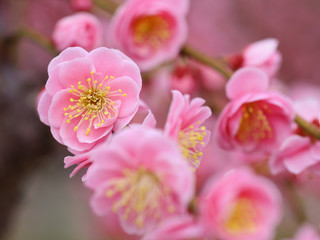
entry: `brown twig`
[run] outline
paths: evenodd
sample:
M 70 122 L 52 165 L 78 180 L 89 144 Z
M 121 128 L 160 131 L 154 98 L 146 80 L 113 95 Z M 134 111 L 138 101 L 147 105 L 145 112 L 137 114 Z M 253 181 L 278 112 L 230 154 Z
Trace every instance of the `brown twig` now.
M 185 55 L 194 59 L 201 63 L 202 63 L 214 69 L 220 73 L 226 78 L 229 79 L 231 76 L 233 72 L 232 71 L 227 65 L 216 59 L 214 59 L 206 55 L 187 45 L 186 45 L 182 47 L 181 52 L 182 55 Z

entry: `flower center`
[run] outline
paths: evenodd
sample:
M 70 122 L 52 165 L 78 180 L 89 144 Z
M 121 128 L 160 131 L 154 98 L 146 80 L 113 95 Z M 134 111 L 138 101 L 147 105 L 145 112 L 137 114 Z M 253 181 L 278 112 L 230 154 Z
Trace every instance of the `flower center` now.
M 155 49 L 159 49 L 164 42 L 170 38 L 170 31 L 168 22 L 164 19 L 164 17 L 157 15 L 152 15 L 148 16 L 144 16 L 136 18 L 133 23 L 133 32 L 134 40 L 136 44 L 144 44 L 146 43 Z
M 115 196 L 119 197 L 114 202 L 112 210 L 115 212 L 121 211 L 123 220 L 134 219 L 134 222 L 137 227 L 142 228 L 146 219 L 152 218 L 159 222 L 162 218 L 164 211 L 171 213 L 175 212 L 172 198 L 169 196 L 170 190 L 161 184 L 161 179 L 154 173 L 142 167 L 135 169 L 124 169 L 122 177 L 111 179 L 109 182 L 109 187 L 105 195 L 109 198 Z
M 74 104 L 64 108 L 65 116 L 68 116 L 67 123 L 69 123 L 74 119 L 80 118 L 79 123 L 74 127 L 74 131 L 77 131 L 80 125 L 85 123 L 87 121 L 87 126 L 86 135 L 88 135 L 91 130 L 94 120 L 97 119 L 97 128 L 103 125 L 106 119 L 117 116 L 117 111 L 114 105 L 113 98 L 120 96 L 126 96 L 126 93 L 122 93 L 122 90 L 120 89 L 114 91 L 110 91 L 110 86 L 108 86 L 108 81 L 115 78 L 112 76 L 107 76 L 98 83 L 98 81 L 94 79 L 94 73 L 92 70 L 91 74 L 91 78 L 87 79 L 86 83 L 82 84 L 79 80 L 77 87 L 71 85 L 71 89 L 68 91 L 75 97 L 70 99 L 70 103 Z
M 201 158 L 203 154 L 201 150 L 205 144 L 203 141 L 206 134 L 206 128 L 203 126 L 199 126 L 200 122 L 197 122 L 195 126 L 194 125 L 190 125 L 189 127 L 179 131 L 178 137 L 178 141 L 180 148 L 181 151 L 184 157 L 188 162 L 193 170 L 197 169 L 200 163 L 200 158 Z
M 263 105 L 262 110 L 258 103 L 245 103 L 242 108 L 242 116 L 239 128 L 237 132 L 236 136 L 239 141 L 244 143 L 255 142 L 268 138 L 271 139 L 273 135 L 273 132 L 265 113 L 271 111 L 267 105 Z
M 256 224 L 255 224 L 257 217 L 257 213 L 252 203 L 249 199 L 245 198 L 239 198 L 235 203 L 232 208 L 231 213 L 225 223 L 225 226 L 228 231 L 233 234 L 237 234 L 250 233 L 254 232 L 256 229 Z

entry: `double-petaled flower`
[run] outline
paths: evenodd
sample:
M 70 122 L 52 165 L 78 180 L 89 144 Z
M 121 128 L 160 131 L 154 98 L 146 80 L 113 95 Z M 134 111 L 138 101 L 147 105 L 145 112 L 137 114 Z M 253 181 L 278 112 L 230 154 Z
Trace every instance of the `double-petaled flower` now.
M 106 141 L 112 132 L 119 130 L 129 123 L 137 111 L 139 103 L 139 95 L 141 88 L 141 79 L 140 72 L 136 64 L 130 59 L 119 51 L 105 48 L 99 48 L 89 53 L 78 47 L 73 48 L 69 48 L 51 61 L 48 68 L 49 78 L 46 85 L 46 89 L 39 100 L 38 109 L 41 121 L 50 126 L 52 134 L 58 142 L 67 146 L 71 151 L 76 153 L 85 151 L 90 149 L 99 142 Z

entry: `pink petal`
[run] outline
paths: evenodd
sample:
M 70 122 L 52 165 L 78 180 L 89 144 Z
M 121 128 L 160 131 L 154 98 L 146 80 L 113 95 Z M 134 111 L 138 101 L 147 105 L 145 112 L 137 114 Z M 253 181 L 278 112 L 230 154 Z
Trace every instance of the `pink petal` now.
M 77 151 L 81 151 L 88 150 L 93 147 L 95 143 L 80 143 L 76 135 L 77 134 L 74 130 L 74 127 L 77 126 L 78 122 L 79 121 L 72 121 L 69 123 L 63 121 L 60 127 L 59 133 L 64 144 L 73 149 Z
M 40 119 L 44 124 L 49 125 L 48 114 L 49 109 L 52 99 L 52 97 L 45 91 L 40 97 L 39 101 L 38 106 L 37 108 Z
M 52 103 L 49 109 L 48 116 L 49 121 L 52 126 L 55 127 L 59 127 L 65 119 L 66 122 L 66 120 L 65 111 L 63 110 L 66 106 L 67 109 L 70 104 L 70 98 L 74 96 L 68 92 L 70 91 L 68 89 L 64 89 L 55 94 L 55 95 L 52 100 Z
M 116 77 L 127 76 L 133 79 L 136 84 L 137 84 L 139 89 L 141 89 L 142 82 L 139 68 L 132 60 L 124 56 L 120 51 L 113 49 L 101 48 L 97 48 L 89 53 L 87 58 L 91 60 L 96 68 L 96 71 L 102 73 L 103 76 L 111 76 Z
M 91 130 L 87 136 L 86 134 L 86 130 L 87 132 L 88 125 L 84 124 L 81 124 L 78 129 L 76 134 L 77 138 L 80 143 L 95 143 L 95 142 L 103 137 L 105 137 L 111 131 L 113 126 L 112 125 L 107 127 L 101 127 L 97 129 L 94 129 L 92 126 Z
M 267 39 L 256 42 L 251 44 L 245 49 L 244 54 L 245 64 L 248 65 L 259 65 L 266 61 L 276 50 L 278 46 L 278 41 L 279 40 L 270 38 L 271 39 Z
M 69 61 L 78 58 L 82 58 L 84 57 L 89 53 L 80 47 L 71 47 L 69 48 L 68 48 L 62 52 L 49 63 L 48 69 L 49 77 L 50 75 L 52 70 L 60 63 L 65 61 Z
M 142 124 L 144 126 L 150 127 L 151 128 L 155 128 L 156 126 L 156 120 L 151 110 L 148 110 L 148 114 L 144 120 Z
M 83 85 L 87 83 L 87 79 L 91 77 L 91 71 L 93 71 L 96 69 L 90 60 L 83 58 L 79 58 L 81 59 L 76 59 L 71 61 L 65 62 L 60 64 L 59 80 L 62 85 L 66 88 L 71 88 L 71 84 L 72 85 L 76 87 L 78 86 L 78 82 L 81 81 Z
M 118 96 L 110 99 L 113 99 L 111 100 L 118 99 L 121 101 L 120 109 L 119 110 L 118 117 L 121 118 L 131 115 L 136 111 L 139 105 L 139 91 L 138 87 L 132 79 L 128 77 L 124 76 L 123 77 L 117 78 L 114 79 L 109 82 L 110 90 L 111 91 L 116 91 L 121 90 L 121 95 L 126 93 L 126 96 Z
M 269 80 L 266 74 L 260 70 L 256 68 L 250 67 L 245 67 L 235 72 L 231 78 L 228 82 L 226 86 L 226 94 L 229 99 L 232 99 L 237 98 L 243 95 L 243 94 L 250 93 L 262 92 L 267 90 L 269 86 Z

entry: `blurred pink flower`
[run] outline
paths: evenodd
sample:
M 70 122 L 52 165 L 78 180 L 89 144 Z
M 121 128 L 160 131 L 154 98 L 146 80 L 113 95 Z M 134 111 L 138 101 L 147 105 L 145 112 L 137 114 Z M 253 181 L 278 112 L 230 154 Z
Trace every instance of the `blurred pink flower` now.
M 124 127 L 132 119 L 138 108 L 139 104 L 139 94 L 141 87 L 141 79 L 140 72 L 137 66 L 133 61 L 117 50 L 103 48 L 99 48 L 89 53 L 78 47 L 67 49 L 51 61 L 48 68 L 49 78 L 46 84 L 46 91 L 41 97 L 38 106 L 38 111 L 41 121 L 51 127 L 51 131 L 53 135 L 58 142 L 67 146 L 73 152 L 80 152 L 88 150 L 98 143 L 106 140 L 113 131 L 117 131 Z
M 156 1 L 142 0 L 132 0 L 126 2 L 118 9 L 113 17 L 111 25 L 112 43 L 118 48 L 124 52 L 134 60 L 139 66 L 142 71 L 146 71 L 165 61 L 171 60 L 178 55 L 180 49 L 186 38 L 187 33 L 187 29 L 185 17 L 186 0 L 160 0 Z
M 200 164 L 201 159 L 203 154 L 202 150 L 209 140 L 210 136 L 210 132 L 202 125 L 204 121 L 208 119 L 211 116 L 211 112 L 210 108 L 206 106 L 201 106 L 204 104 L 205 100 L 201 98 L 196 98 L 190 101 L 190 95 L 182 95 L 179 91 L 173 90 L 172 93 L 173 96 L 164 130 L 167 135 L 178 142 L 181 151 L 183 155 L 186 160 L 190 165 L 193 170 L 197 169 Z
M 227 84 L 226 89 L 227 97 L 232 100 L 224 109 L 218 119 L 216 135 L 219 145 L 225 149 L 229 149 L 240 150 L 244 152 L 259 152 L 263 154 L 270 153 L 276 149 L 284 139 L 290 135 L 292 128 L 294 113 L 291 101 L 286 96 L 273 92 L 267 90 L 269 85 L 269 80 L 266 74 L 259 69 L 247 67 L 239 70 L 234 74 Z
M 320 237 L 318 232 L 312 226 L 308 224 L 304 224 L 304 225 L 300 227 L 300 228 L 296 234 L 294 238 L 290 239 L 285 239 L 288 240 L 320 240 Z
M 94 163 L 88 170 L 85 184 L 95 191 L 91 201 L 91 205 L 95 213 L 100 216 L 105 215 L 110 212 L 116 213 L 123 228 L 128 234 L 143 234 L 154 229 L 171 215 L 184 213 L 194 192 L 194 177 L 191 171 L 180 155 L 177 145 L 160 132 L 154 129 L 142 127 L 137 127 L 130 129 L 126 129 L 115 136 L 108 147 L 99 149 L 93 156 Z
M 225 87 L 226 80 L 214 70 L 193 60 L 187 60 L 189 61 L 179 59 L 178 61 L 175 61 L 174 65 L 166 68 L 163 68 L 155 74 L 154 81 L 159 81 L 165 87 L 167 91 L 172 90 L 177 90 L 185 94 L 189 94 L 193 95 L 197 90 L 201 89 L 205 89 L 209 91 L 216 91 L 221 90 Z
M 73 9 L 77 11 L 88 11 L 92 8 L 93 4 L 92 0 L 70 0 L 70 3 Z
M 175 216 L 168 219 L 163 223 L 163 225 L 147 234 L 141 240 L 162 240 L 166 239 L 175 240 L 187 240 L 191 239 L 196 240 L 203 240 L 205 235 L 204 228 L 198 223 L 192 217 L 188 215 L 183 215 L 179 216 Z
M 278 190 L 274 184 L 265 178 L 259 176 L 244 168 L 227 171 L 223 176 L 218 176 L 210 182 L 206 189 L 204 194 L 200 198 L 199 202 L 203 220 L 208 232 L 220 239 L 229 240 L 268 240 L 272 238 L 275 228 L 281 219 L 282 215 L 281 206 L 281 196 Z
M 250 44 L 243 50 L 241 54 L 233 56 L 229 59 L 231 67 L 235 70 L 244 67 L 256 67 L 265 72 L 270 78 L 274 77 L 274 76 L 279 69 L 281 64 L 282 58 L 280 53 L 277 49 L 278 45 L 278 40 L 270 38 L 271 39 L 266 39 L 255 42 Z
M 59 20 L 56 24 L 54 30 L 52 34 L 52 39 L 54 44 L 59 51 L 61 51 L 69 47 L 73 47 L 78 46 L 90 51 L 97 47 L 101 45 L 102 41 L 102 26 L 97 17 L 89 13 L 82 12 L 80 13 L 76 13 L 70 16 L 65 17 Z
M 320 175 L 320 142 L 302 129 L 298 126 L 295 132 L 290 136 L 281 144 L 280 149 L 272 157 L 270 161 L 270 168 L 273 174 L 277 174 L 286 170 L 294 174 L 299 174 L 303 171 L 307 169 L 314 173 Z M 320 111 L 320 104 L 318 100 L 309 96 L 294 102 L 295 111 L 301 116 L 312 124 L 318 127 L 320 126 L 320 124 L 317 116 Z
M 177 65 L 173 71 L 174 72 L 170 72 L 170 76 L 165 76 L 170 79 L 171 87 L 171 89 L 174 89 L 179 91 L 183 93 L 184 94 L 193 94 L 198 87 L 198 84 L 195 78 L 195 74 L 196 74 L 195 70 L 191 67 L 187 65 Z

